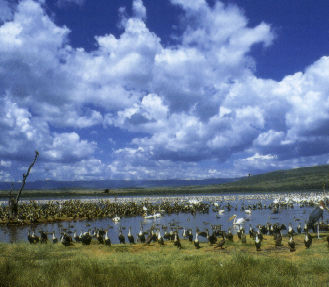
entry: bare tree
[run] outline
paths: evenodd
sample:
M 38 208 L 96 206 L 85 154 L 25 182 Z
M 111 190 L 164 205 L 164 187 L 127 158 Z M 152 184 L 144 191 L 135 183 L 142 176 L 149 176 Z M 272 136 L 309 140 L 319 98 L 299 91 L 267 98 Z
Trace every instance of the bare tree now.
M 26 174 L 23 174 L 23 177 L 22 184 L 16 198 L 12 195 L 13 186 L 12 189 L 10 192 L 9 201 L 9 217 L 10 219 L 15 218 L 17 217 L 18 209 L 18 204 L 20 197 L 25 185 L 27 177 L 29 176 L 30 172 L 36 161 L 39 155 L 38 151 L 35 151 L 35 156 L 33 161 L 30 165 L 28 169 Z

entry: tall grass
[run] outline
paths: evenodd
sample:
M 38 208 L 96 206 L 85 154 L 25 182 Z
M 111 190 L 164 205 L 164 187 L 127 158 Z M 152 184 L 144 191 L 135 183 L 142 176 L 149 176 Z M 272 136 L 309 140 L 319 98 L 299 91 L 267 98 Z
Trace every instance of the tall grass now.
M 283 257 L 277 254 L 253 253 L 230 247 L 226 250 L 216 250 L 206 244 L 199 250 L 195 250 L 191 244 L 184 242 L 184 250 L 178 250 L 169 243 L 165 247 L 153 246 L 143 246 L 139 244 L 132 246 L 116 246 L 108 247 L 95 244 L 88 246 L 77 245 L 66 248 L 60 244 L 54 245 L 30 245 L 25 243 L 13 244 L 0 244 L 0 286 L 95 286 L 228 286 L 329 286 L 329 266 L 328 251 L 325 246 L 317 247 L 292 255 L 286 249 Z M 326 254 L 320 255 L 325 250 Z

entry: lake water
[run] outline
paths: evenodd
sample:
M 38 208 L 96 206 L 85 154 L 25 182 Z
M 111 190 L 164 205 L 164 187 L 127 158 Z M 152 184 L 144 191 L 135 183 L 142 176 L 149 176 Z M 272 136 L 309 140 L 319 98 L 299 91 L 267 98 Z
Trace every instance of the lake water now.
M 168 201 L 172 202 L 179 201 L 187 204 L 191 204 L 202 201 L 210 204 L 209 213 L 204 214 L 198 213 L 194 215 L 187 213 L 181 213 L 168 215 L 164 214 L 160 217 L 155 219 L 145 219 L 141 216 L 131 217 L 122 217 L 118 223 L 114 223 L 111 218 L 107 218 L 79 221 L 79 220 L 67 222 L 32 225 L 14 226 L 0 225 L 0 241 L 5 242 L 10 242 L 27 241 L 27 235 L 28 231 L 35 231 L 38 236 L 40 230 L 51 233 L 54 231 L 58 239 L 63 231 L 69 231 L 78 233 L 96 229 L 97 228 L 107 230 L 112 243 L 119 243 L 118 236 L 120 227 L 123 229 L 123 234 L 126 236 L 128 232 L 128 228 L 131 227 L 132 233 L 136 239 L 142 223 L 145 232 L 153 226 L 157 229 L 160 229 L 163 236 L 166 227 L 168 231 L 179 229 L 179 234 L 182 235 L 183 229 L 192 229 L 194 235 L 197 228 L 201 230 L 207 229 L 211 230 L 211 225 L 222 225 L 222 230 L 227 230 L 231 228 L 236 231 L 232 225 L 232 221 L 229 220 L 232 215 L 236 214 L 238 218 L 242 217 L 248 220 L 244 225 L 247 233 L 248 233 L 250 223 L 255 229 L 256 224 L 277 223 L 288 225 L 291 222 L 295 231 L 299 222 L 303 228 L 304 223 L 308 218 L 314 206 L 307 205 L 303 207 L 303 202 L 317 202 L 320 198 L 329 201 L 329 193 L 322 193 L 302 193 L 286 194 L 280 193 L 272 194 L 231 194 L 209 195 L 161 196 L 147 196 L 106 198 L 112 201 L 123 202 L 133 201 L 138 202 L 142 202 L 146 200 L 151 203 L 153 202 Z M 251 215 L 247 215 L 241 208 L 242 205 L 246 206 L 260 203 L 267 206 L 273 202 L 290 203 L 294 208 L 280 208 L 278 214 L 273 214 L 272 209 L 253 209 Z M 233 206 L 229 212 L 226 208 L 222 216 L 212 209 L 218 204 L 222 206 L 221 208 L 228 203 Z M 100 198 L 88 197 L 84 197 L 79 200 L 92 201 L 98 201 Z M 324 211 L 324 222 L 327 222 L 329 218 L 329 212 Z M 39 198 L 38 202 L 44 201 Z M 66 200 L 64 199 L 53 199 L 56 200 Z M 0 204 L 6 204 L 4 201 Z

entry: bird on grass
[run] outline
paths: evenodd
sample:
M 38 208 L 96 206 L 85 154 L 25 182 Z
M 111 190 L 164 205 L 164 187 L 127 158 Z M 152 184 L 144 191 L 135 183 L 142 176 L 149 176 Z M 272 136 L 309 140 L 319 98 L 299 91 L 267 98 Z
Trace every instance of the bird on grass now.
M 198 238 L 198 232 L 196 232 L 196 234 L 194 242 L 193 242 L 196 249 L 199 249 L 200 247 L 199 241 Z
M 299 223 L 297 227 L 297 230 L 298 234 L 301 234 L 302 230 L 300 223 Z
M 161 232 L 162 231 L 158 230 L 157 239 L 159 245 L 162 246 L 164 245 L 164 240 L 161 234 Z
M 257 233 L 256 232 L 255 241 L 256 251 L 261 251 L 261 240 L 259 238 Z
M 61 243 L 65 246 L 70 246 L 72 241 L 71 235 L 70 237 L 68 234 L 64 233 L 62 237 L 61 238 Z
M 295 242 L 293 238 L 293 235 L 290 235 L 290 238 L 288 242 L 288 245 L 290 249 L 290 252 L 294 252 L 296 251 L 295 246 Z
M 289 223 L 288 231 L 288 235 L 292 235 L 292 237 L 295 233 L 295 232 L 292 227 L 291 223 Z
M 129 227 L 128 235 L 128 239 L 130 244 L 135 244 L 135 240 L 134 237 L 131 232 L 131 227 Z
M 241 241 L 243 244 L 247 243 L 246 235 L 245 234 L 243 229 L 241 232 Z
M 206 232 L 207 230 L 207 238 L 210 245 L 215 244 L 217 242 L 217 238 L 214 232 L 213 231 L 211 235 L 209 235 L 209 231 L 207 228 Z
M 250 238 L 254 238 L 255 234 L 255 232 L 253 228 L 252 229 L 252 225 L 250 225 L 249 228 L 249 234 Z
M 46 232 L 42 231 L 40 231 L 40 243 L 47 243 L 48 241 L 48 237 Z
M 278 230 L 278 231 L 274 233 L 275 246 L 278 247 L 282 246 L 282 237 L 281 230 Z
M 142 224 L 140 230 L 138 234 L 138 238 L 141 243 L 145 243 L 145 232 L 144 234 L 143 229 Z
M 32 242 L 33 244 L 34 242 L 34 244 L 39 242 L 39 240 L 40 240 L 38 236 L 36 236 L 34 231 L 33 231 L 31 236 Z
M 226 233 L 226 237 L 229 241 L 233 242 L 233 235 L 230 229 L 229 228 L 227 235 Z
M 181 245 L 179 237 L 177 232 L 175 232 L 174 243 L 175 247 L 176 245 L 178 249 L 182 249 L 182 245 Z
M 221 240 L 216 244 L 215 248 L 219 248 L 219 246 L 222 250 L 223 248 L 223 247 L 226 241 L 222 233 L 222 240 Z
M 328 234 L 326 238 L 328 243 L 328 249 L 329 247 L 329 236 Z
M 78 236 L 76 232 L 75 230 L 73 237 L 73 239 L 77 242 L 81 241 L 80 240 L 80 236 Z
M 108 236 L 108 231 L 106 231 L 104 241 L 105 245 L 110 246 L 111 246 L 111 241 L 109 237 Z
M 122 230 L 120 227 L 120 232 L 118 237 L 120 244 L 125 244 L 125 237 L 122 232 Z
M 58 240 L 55 235 L 55 232 L 53 232 L 52 235 L 52 240 L 53 244 L 55 244 L 59 241 Z
M 84 232 L 81 237 L 80 240 L 81 241 L 83 245 L 90 245 L 90 244 L 92 240 L 92 238 L 90 234 L 88 233 L 90 232 Z
M 305 235 L 304 243 L 306 248 L 307 248 L 307 249 L 311 247 L 312 243 L 312 236 L 307 232 Z

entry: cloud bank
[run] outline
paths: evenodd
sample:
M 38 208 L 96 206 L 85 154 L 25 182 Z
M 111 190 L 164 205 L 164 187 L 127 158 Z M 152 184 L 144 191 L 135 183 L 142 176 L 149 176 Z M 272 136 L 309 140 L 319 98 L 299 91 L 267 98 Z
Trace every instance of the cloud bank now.
M 249 54 L 256 45 L 265 49 L 281 39 L 274 35 L 272 27 L 266 23 L 250 26 L 247 18 L 238 7 L 217 2 L 211 7 L 204 1 L 171 0 L 172 5 L 180 7 L 183 17 L 180 22 L 182 32 L 176 46 L 164 46 L 159 37 L 146 26 L 147 12 L 142 0 L 133 0 L 132 15 L 122 20 L 122 32 L 118 38 L 111 34 L 95 35 L 96 49 L 88 53 L 83 47 L 75 48 L 70 44 L 70 30 L 64 26 L 57 26 L 45 11 L 46 4 L 30 0 L 23 0 L 13 9 L 0 0 L 0 7 L 7 7 L 0 15 L 0 122 L 1 129 L 0 148 L 0 180 L 16 179 L 11 170 L 33 158 L 34 148 L 40 151 L 40 163 L 34 175 L 38 178 L 69 179 L 113 178 L 198 178 L 236 176 L 281 168 L 327 163 L 329 150 L 328 124 L 329 120 L 329 57 L 324 56 L 304 70 L 277 81 L 255 77 L 257 62 Z M 114 128 L 131 135 L 131 139 L 123 144 L 106 147 L 103 142 L 119 142 L 111 132 Z M 106 133 L 106 138 L 101 140 L 93 138 L 91 131 Z

